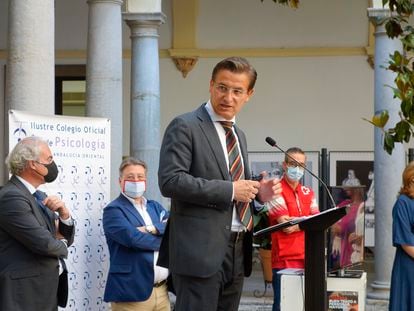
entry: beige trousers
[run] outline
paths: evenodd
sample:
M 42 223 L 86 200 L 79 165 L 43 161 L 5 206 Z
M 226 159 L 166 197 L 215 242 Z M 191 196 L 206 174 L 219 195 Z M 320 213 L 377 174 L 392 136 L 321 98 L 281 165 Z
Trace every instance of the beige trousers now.
M 167 285 L 165 284 L 156 288 L 154 287 L 152 292 L 150 296 L 146 301 L 138 302 L 112 302 L 111 305 L 112 311 L 170 311 L 170 303 L 168 295 Z

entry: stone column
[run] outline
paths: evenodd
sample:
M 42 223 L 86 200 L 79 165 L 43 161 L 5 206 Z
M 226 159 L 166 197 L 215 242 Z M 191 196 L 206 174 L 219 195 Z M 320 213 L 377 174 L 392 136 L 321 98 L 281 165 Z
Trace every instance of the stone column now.
M 122 19 L 121 10 L 122 0 L 88 0 L 89 9 L 88 22 L 87 66 L 86 83 L 86 108 L 87 116 L 94 117 L 102 117 L 111 119 L 111 199 L 115 198 L 119 193 L 118 179 L 119 175 L 118 171 L 119 165 L 122 160 L 123 143 L 122 126 L 122 109 L 123 105 L 122 98 Z
M 375 279 L 371 285 L 373 291 L 368 293 L 368 298 L 380 300 L 389 300 L 389 295 L 391 271 L 394 257 L 395 249 L 392 245 L 392 208 L 401 185 L 401 178 L 402 172 L 405 166 L 405 152 L 402 144 L 396 144 L 391 156 L 383 150 L 383 136 L 381 130 L 376 128 L 374 133 L 375 141 L 374 169 L 375 177 L 375 249 L 374 253 L 375 257 Z M 384 69 L 389 61 L 389 55 L 394 53 L 397 50 L 402 52 L 402 46 L 400 40 L 396 39 L 392 40 L 387 36 L 384 25 L 379 22 L 384 18 L 390 16 L 390 11 L 386 8 L 368 8 L 368 14 L 370 19 L 376 27 L 375 38 L 375 92 L 375 114 L 385 109 L 389 111 L 390 117 L 389 124 L 395 124 L 399 119 L 398 115 L 399 105 L 396 99 L 393 98 L 393 92 L 391 88 L 386 85 L 394 85 L 395 74 Z
M 54 0 L 39 0 L 33 1 L 17 0 L 9 1 L 8 40 L 8 51 L 6 81 L 6 108 L 45 114 L 54 114 L 54 37 Z
M 146 12 L 142 13 L 124 13 L 124 19 L 131 30 L 131 124 L 130 143 L 131 155 L 145 161 L 148 166 L 148 172 L 147 197 L 161 202 L 161 196 L 158 185 L 158 179 L 157 175 L 159 162 L 160 140 L 160 93 L 159 70 L 158 36 L 158 30 L 161 23 L 164 23 L 165 15 L 160 12 Z

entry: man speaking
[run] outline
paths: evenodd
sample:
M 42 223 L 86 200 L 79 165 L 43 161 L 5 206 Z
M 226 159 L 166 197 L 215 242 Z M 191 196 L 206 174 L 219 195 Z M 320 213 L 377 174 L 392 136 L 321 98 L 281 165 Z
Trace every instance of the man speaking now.
M 244 276 L 250 276 L 252 264 L 252 220 L 253 210 L 250 204 L 257 196 L 263 201 L 269 200 L 281 192 L 278 180 L 262 180 L 261 182 L 250 180 L 246 139 L 244 134 L 235 124 L 236 116 L 253 94 L 257 74 L 255 69 L 244 58 L 232 57 L 223 60 L 217 64 L 213 70 L 209 88 L 210 100 L 194 111 L 175 118 L 166 129 L 160 153 L 159 178 L 159 185 L 163 195 L 171 198 L 171 214 L 161 246 L 159 263 L 170 269 L 177 296 L 176 311 L 191 310 L 206 311 L 218 310 L 233 311 L 238 310 L 243 284 Z

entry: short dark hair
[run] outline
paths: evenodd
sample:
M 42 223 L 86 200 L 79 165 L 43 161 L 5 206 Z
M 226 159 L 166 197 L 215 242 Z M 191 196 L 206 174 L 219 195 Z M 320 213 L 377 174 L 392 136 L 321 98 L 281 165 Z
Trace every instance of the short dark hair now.
M 126 157 L 121 163 L 119 169 L 119 177 L 122 177 L 123 170 L 128 166 L 133 165 L 139 165 L 143 167 L 144 167 L 145 171 L 147 171 L 147 166 L 145 162 L 141 160 L 137 159 L 133 157 Z
M 213 70 L 211 79 L 214 81 L 219 71 L 227 70 L 233 73 L 246 73 L 249 77 L 250 82 L 249 85 L 249 90 L 253 89 L 255 85 L 257 77 L 257 73 L 253 66 L 244 58 L 240 57 L 229 57 L 217 63 Z
M 286 154 L 289 154 L 287 155 L 285 155 L 285 161 L 286 163 L 291 161 L 291 159 L 287 156 L 290 155 L 299 153 L 300 154 L 301 154 L 305 155 L 304 151 L 301 148 L 297 147 L 292 147 L 288 149 L 287 148 Z

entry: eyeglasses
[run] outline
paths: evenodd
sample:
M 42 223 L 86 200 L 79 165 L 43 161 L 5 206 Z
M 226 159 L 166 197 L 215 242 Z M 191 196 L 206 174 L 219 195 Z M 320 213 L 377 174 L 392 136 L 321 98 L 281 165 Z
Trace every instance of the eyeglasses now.
M 39 161 L 35 160 L 33 161 L 44 166 L 50 165 L 53 161 L 53 159 L 49 159 L 51 160 L 47 163 L 43 163 Z
M 302 163 L 295 161 L 290 161 L 286 163 L 288 165 L 286 166 L 293 167 L 300 167 L 304 168 L 306 167 L 306 163 Z
M 231 95 L 238 98 L 243 96 L 243 95 L 247 94 L 247 91 L 243 89 L 237 88 L 233 88 L 229 87 L 224 84 L 220 83 L 215 83 L 214 81 L 214 86 L 216 91 L 224 95 L 230 92 Z
M 139 180 L 141 181 L 146 180 L 146 176 L 144 175 L 139 174 L 139 175 L 128 174 L 127 176 L 121 176 L 121 178 L 124 178 L 126 180 Z

